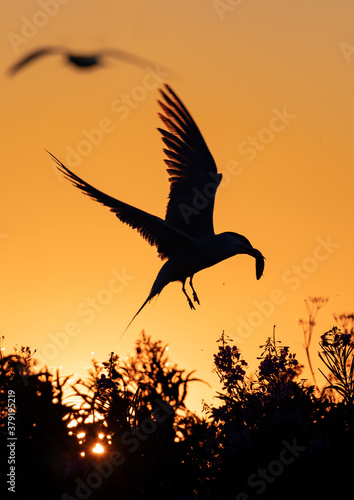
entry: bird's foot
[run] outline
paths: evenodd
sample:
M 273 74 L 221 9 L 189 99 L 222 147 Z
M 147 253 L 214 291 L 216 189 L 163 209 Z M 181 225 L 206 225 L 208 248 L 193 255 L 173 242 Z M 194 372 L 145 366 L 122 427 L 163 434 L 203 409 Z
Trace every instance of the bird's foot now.
M 194 302 L 196 302 L 199 306 L 200 304 L 200 302 L 197 294 L 193 286 L 192 279 L 191 277 L 189 282 L 193 294 L 193 298 Z
M 182 282 L 182 290 L 187 299 L 189 305 L 192 310 L 195 310 L 195 308 L 192 301 L 187 293 L 185 289 L 185 282 Z M 192 286 L 193 295 L 193 299 L 195 300 L 194 296 L 195 292 Z
M 194 302 L 196 302 L 199 306 L 200 304 L 200 302 L 197 294 L 193 289 L 193 298 Z
M 187 297 L 188 301 L 188 303 L 191 309 L 194 310 L 195 310 L 194 304 L 193 303 L 189 297 Z

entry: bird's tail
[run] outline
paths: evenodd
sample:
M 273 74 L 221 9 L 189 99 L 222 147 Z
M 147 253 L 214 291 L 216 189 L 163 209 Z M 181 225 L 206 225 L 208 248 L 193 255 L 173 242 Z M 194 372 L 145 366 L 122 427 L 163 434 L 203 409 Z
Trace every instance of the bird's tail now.
M 167 283 L 163 280 L 161 280 L 161 272 L 162 268 L 155 281 L 147 298 L 143 304 L 131 320 L 121 335 L 119 339 L 119 341 L 120 341 L 127 330 L 137 316 L 142 310 L 148 302 L 149 302 L 157 295 L 159 295 Z
M 152 295 L 152 293 L 150 293 L 148 297 L 140 308 L 137 312 L 133 317 L 121 335 L 119 339 L 119 341 L 120 341 L 125 333 L 128 329 L 129 327 L 137 316 L 145 306 L 156 294 Z

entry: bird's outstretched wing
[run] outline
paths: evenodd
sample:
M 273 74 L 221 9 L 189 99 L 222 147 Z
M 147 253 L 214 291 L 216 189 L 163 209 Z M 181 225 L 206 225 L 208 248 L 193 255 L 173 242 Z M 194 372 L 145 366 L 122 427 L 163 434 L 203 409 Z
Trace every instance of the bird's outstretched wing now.
M 22 58 L 8 69 L 8 74 L 13 75 L 23 68 L 25 66 L 36 59 L 40 57 L 45 55 L 63 53 L 63 49 L 59 47 L 45 47 L 34 51 Z
M 154 68 L 157 64 L 144 58 L 123 50 L 114 48 L 108 48 L 100 50 L 100 55 L 103 56 L 113 57 L 123 62 L 140 67 L 146 68 L 150 67 Z
M 169 86 L 165 84 L 165 89 L 160 91 L 165 102 L 158 101 L 164 113 L 159 115 L 169 131 L 159 128 L 163 141 L 168 148 L 163 150 L 169 159 L 165 159 L 171 185 L 165 220 L 192 236 L 196 237 L 214 233 L 213 222 L 213 210 L 216 190 L 221 180 L 221 174 L 218 174 L 215 162 L 196 124 L 186 108 Z
M 174 228 L 171 224 L 164 220 L 116 199 L 100 191 L 89 184 L 72 172 L 59 161 L 55 156 L 48 152 L 52 158 L 57 164 L 59 170 L 77 187 L 84 193 L 93 199 L 108 207 L 120 220 L 138 231 L 141 236 L 149 242 L 151 246 L 156 246 L 161 259 L 168 258 L 184 251 L 192 250 L 196 247 L 197 242 L 178 228 Z

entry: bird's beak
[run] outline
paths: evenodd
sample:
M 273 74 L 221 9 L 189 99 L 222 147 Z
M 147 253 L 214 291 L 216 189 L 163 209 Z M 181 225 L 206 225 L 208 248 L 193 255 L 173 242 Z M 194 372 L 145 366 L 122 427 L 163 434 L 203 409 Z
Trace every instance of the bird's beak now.
M 265 265 L 265 259 L 261 253 L 259 252 L 257 253 L 260 255 L 256 256 L 256 274 L 257 280 L 259 280 L 263 274 L 264 269 Z
M 263 274 L 264 269 L 265 265 L 265 259 L 264 257 L 259 250 L 252 248 L 247 249 L 247 253 L 255 258 L 256 262 L 256 276 L 257 280 L 259 280 Z

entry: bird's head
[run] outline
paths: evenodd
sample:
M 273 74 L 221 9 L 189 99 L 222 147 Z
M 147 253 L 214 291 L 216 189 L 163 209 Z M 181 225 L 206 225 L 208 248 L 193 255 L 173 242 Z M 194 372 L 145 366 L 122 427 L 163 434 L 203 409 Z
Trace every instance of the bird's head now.
M 247 238 L 237 233 L 230 232 L 223 233 L 228 236 L 230 242 L 234 246 L 235 250 L 235 254 L 238 253 L 242 253 L 250 255 L 255 258 L 256 262 L 256 275 L 258 281 L 263 274 L 264 267 L 265 263 L 264 264 L 265 259 L 261 252 L 253 247 Z

